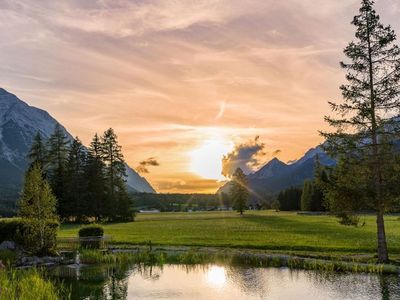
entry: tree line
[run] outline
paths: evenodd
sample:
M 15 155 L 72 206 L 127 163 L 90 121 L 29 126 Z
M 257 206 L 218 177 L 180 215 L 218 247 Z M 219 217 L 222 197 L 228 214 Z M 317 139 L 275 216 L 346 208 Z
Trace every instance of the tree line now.
M 329 205 L 326 199 L 324 191 L 327 185 L 330 181 L 329 175 L 332 169 L 322 165 L 319 160 L 318 154 L 315 159 L 314 175 L 312 179 L 305 180 L 302 187 L 290 187 L 280 192 L 272 205 L 274 209 L 285 211 L 297 211 L 299 210 L 311 212 L 324 212 L 329 210 Z
M 137 210 L 146 210 L 155 209 L 162 212 L 199 211 L 214 210 L 231 207 L 231 203 L 227 194 L 190 194 L 168 193 L 161 193 L 157 194 L 147 193 L 136 193 L 131 195 L 133 201 Z
M 134 213 L 132 207 L 132 202 L 129 196 L 126 185 L 126 170 L 124 158 L 114 130 L 110 127 L 100 138 L 96 133 L 88 149 L 84 147 L 78 137 L 71 141 L 58 123 L 48 140 L 44 140 L 39 132 L 34 138 L 32 146 L 28 154 L 30 165 L 27 172 L 39 169 L 44 180 L 48 182 L 52 192 L 57 200 L 57 213 L 61 220 L 66 221 L 84 222 L 90 219 L 97 221 L 128 221 L 133 219 Z M 27 174 L 26 181 L 30 178 Z

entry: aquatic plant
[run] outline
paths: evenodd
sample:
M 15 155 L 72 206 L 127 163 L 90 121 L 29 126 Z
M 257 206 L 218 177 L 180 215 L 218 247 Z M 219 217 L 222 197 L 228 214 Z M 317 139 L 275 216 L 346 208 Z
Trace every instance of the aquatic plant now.
M 61 285 L 56 286 L 52 284 L 52 282 L 45 280 L 39 272 L 33 268 L 29 270 L 0 270 L 0 300 L 7 300 L 11 299 L 28 300 L 34 299 L 47 300 L 70 299 L 70 293 Z

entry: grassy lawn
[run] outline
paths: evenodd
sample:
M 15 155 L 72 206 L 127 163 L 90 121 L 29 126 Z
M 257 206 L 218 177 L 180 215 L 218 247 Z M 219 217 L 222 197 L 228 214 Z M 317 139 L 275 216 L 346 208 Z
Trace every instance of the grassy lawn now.
M 254 212 L 247 212 L 242 217 L 235 212 L 208 212 L 139 214 L 135 222 L 111 224 L 104 225 L 105 234 L 112 236 L 114 242 L 120 244 L 143 244 L 151 240 L 153 244 L 176 246 L 180 245 L 195 246 L 216 246 L 273 250 L 342 253 L 371 253 L 375 252 L 376 237 L 375 216 L 369 216 L 361 217 L 366 226 L 356 228 L 340 225 L 335 217 L 325 216 L 307 216 L 290 213 L 266 211 Z M 385 219 L 388 242 L 391 254 L 400 254 L 400 221 L 397 216 L 387 216 Z M 80 225 L 62 225 L 58 237 L 76 236 Z

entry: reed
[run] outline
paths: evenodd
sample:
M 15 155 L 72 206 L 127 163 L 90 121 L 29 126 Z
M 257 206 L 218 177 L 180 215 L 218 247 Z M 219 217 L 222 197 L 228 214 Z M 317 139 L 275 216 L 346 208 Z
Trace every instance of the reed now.
M 0 270 L 0 300 L 7 300 L 11 299 L 28 300 L 36 299 L 41 300 L 47 300 L 70 299 L 70 294 L 62 285 L 58 285 L 57 288 L 49 281 L 45 280 L 38 270 L 32 269 L 28 270 Z

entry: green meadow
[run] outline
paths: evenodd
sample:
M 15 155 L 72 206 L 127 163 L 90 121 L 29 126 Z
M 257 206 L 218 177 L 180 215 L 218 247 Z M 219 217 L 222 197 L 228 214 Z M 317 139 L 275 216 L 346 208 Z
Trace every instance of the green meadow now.
M 112 236 L 113 244 L 124 245 L 148 244 L 150 240 L 153 245 L 174 246 L 190 246 L 223 247 L 270 250 L 268 251 L 318 253 L 326 255 L 345 254 L 374 254 L 376 250 L 376 230 L 375 217 L 371 215 L 361 216 L 361 222 L 364 226 L 354 227 L 340 225 L 335 217 L 323 215 L 299 215 L 295 213 L 264 211 L 248 211 L 242 216 L 234 212 L 206 212 L 138 214 L 135 222 L 104 224 L 105 234 Z M 389 248 L 391 254 L 400 254 L 400 220 L 398 216 L 386 216 L 386 228 Z M 71 225 L 63 224 L 59 230 L 58 237 L 65 237 L 76 236 L 81 225 Z

